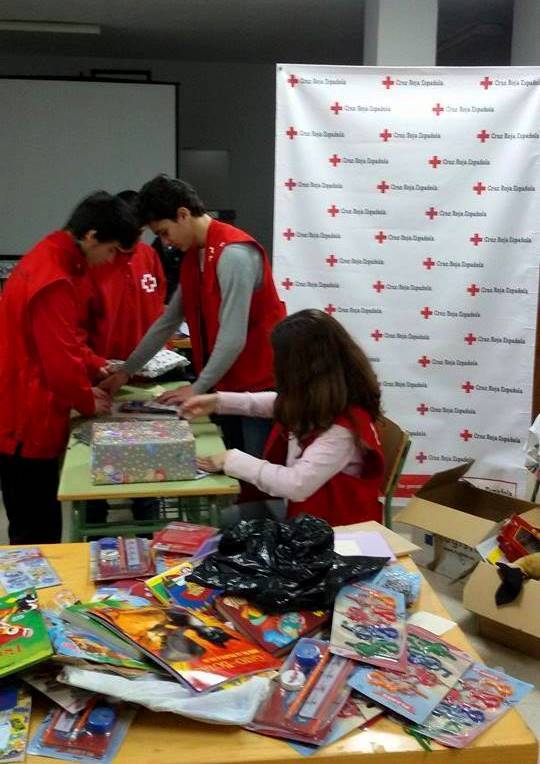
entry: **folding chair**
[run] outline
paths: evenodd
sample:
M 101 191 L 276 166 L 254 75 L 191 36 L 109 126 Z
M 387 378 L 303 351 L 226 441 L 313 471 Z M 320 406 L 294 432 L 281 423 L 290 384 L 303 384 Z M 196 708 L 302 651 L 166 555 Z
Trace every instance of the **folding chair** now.
M 380 435 L 385 461 L 385 471 L 383 485 L 384 507 L 383 511 L 384 523 L 387 528 L 392 528 L 392 503 L 393 495 L 404 465 L 411 443 L 410 435 L 394 422 L 386 417 L 382 417 L 378 424 L 378 430 Z

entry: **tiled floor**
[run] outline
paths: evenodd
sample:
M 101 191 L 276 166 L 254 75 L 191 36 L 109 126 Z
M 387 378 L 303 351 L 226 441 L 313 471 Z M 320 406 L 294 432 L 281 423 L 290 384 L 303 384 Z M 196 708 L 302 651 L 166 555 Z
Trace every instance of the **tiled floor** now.
M 540 661 L 484 639 L 476 634 L 475 621 L 474 616 L 462 607 L 462 597 L 464 581 L 452 582 L 442 575 L 423 569 L 424 574 L 434 588 L 453 620 L 457 622 L 470 639 L 472 643 L 486 664 L 494 668 L 501 667 L 510 674 L 525 681 L 534 682 L 538 688 L 521 703 L 519 710 L 536 736 L 540 738 Z M 7 543 L 6 517 L 0 502 L 0 543 Z M 66 538 L 69 521 L 68 507 L 64 507 L 64 538 Z M 396 525 L 395 530 L 399 532 L 406 531 L 405 527 Z

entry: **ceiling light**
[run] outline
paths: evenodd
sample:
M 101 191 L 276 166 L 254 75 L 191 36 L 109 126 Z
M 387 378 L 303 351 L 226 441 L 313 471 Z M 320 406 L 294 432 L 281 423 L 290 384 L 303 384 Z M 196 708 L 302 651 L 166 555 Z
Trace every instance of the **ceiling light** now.
M 101 26 L 97 24 L 78 23 L 66 22 L 40 21 L 12 20 L 0 20 L 0 31 L 29 32 L 35 32 L 59 34 L 101 34 Z

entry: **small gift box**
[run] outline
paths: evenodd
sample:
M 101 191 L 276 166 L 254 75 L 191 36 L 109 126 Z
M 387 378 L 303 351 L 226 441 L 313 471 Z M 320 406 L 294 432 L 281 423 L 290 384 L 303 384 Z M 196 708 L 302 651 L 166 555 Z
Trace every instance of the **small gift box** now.
M 94 484 L 109 484 L 190 480 L 196 477 L 195 439 L 189 423 L 182 420 L 163 420 L 139 421 L 94 423 L 92 434 L 91 463 L 92 479 Z

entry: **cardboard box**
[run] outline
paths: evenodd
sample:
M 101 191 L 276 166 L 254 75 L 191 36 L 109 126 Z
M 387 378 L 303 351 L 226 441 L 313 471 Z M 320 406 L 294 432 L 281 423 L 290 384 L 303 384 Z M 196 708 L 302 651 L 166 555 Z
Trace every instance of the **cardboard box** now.
M 418 563 L 452 578 L 461 577 L 471 570 L 481 557 L 474 547 L 494 532 L 499 522 L 514 514 L 522 514 L 535 508 L 535 504 L 478 488 L 462 479 L 473 462 L 467 462 L 456 467 L 433 475 L 395 518 L 396 522 L 405 523 L 420 531 L 413 536 L 413 541 L 423 549 L 418 556 L 412 555 Z
M 93 424 L 91 456 L 91 470 L 94 484 L 108 484 L 171 481 L 195 479 L 196 473 L 195 439 L 188 422 L 176 419 L 147 420 Z

